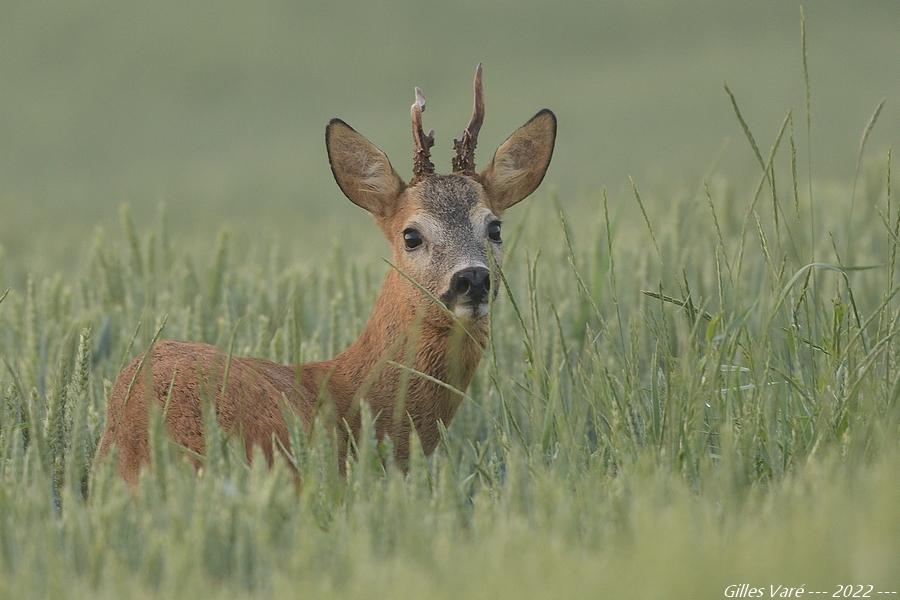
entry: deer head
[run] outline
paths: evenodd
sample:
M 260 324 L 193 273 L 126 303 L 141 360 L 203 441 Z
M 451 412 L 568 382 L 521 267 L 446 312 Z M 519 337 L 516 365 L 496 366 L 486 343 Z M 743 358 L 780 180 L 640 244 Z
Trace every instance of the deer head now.
M 412 178 L 407 185 L 397 173 L 385 153 L 339 118 L 331 120 L 326 129 L 326 143 L 331 168 L 338 186 L 349 199 L 372 214 L 391 245 L 394 265 L 440 301 L 460 319 L 475 323 L 482 322 L 487 315 L 488 295 L 497 291 L 489 267 L 501 265 L 502 255 L 501 219 L 505 210 L 531 194 L 540 184 L 551 160 L 556 134 L 556 118 L 550 110 L 541 110 L 500 145 L 489 164 L 480 172 L 476 171 L 474 154 L 484 115 L 482 69 L 479 63 L 474 78 L 474 108 L 472 117 L 459 139 L 454 140 L 453 173 L 445 175 L 437 174 L 429 153 L 434 141 L 433 132 L 425 133 L 422 126 L 425 98 L 420 88 L 415 88 L 415 101 L 411 108 L 414 149 Z M 428 312 L 429 318 L 438 319 L 445 311 Z

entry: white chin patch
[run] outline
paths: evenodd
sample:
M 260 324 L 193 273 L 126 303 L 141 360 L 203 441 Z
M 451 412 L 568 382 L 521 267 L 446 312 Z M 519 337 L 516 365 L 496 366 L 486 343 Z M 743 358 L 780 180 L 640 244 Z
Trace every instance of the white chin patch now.
M 456 317 L 461 320 L 473 320 L 481 318 L 488 314 L 488 303 L 480 303 L 476 305 L 468 304 L 459 304 L 454 307 L 453 311 Z

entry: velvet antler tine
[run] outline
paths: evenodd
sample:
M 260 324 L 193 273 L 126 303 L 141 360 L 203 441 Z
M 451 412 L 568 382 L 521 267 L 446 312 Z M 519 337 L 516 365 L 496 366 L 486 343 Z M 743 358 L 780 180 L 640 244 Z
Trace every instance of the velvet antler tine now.
M 473 85 L 474 98 L 473 109 L 473 114 L 467 127 L 466 130 L 476 142 L 484 117 L 484 104 L 482 74 L 483 70 L 481 62 L 476 67 Z
M 430 149 L 434 144 L 434 133 L 432 129 L 427 135 L 423 132 L 422 115 L 425 109 L 425 96 L 420 88 L 415 87 L 415 100 L 411 107 L 411 115 L 414 146 L 413 169 L 413 182 L 434 173 L 435 168 L 430 159 Z
M 480 62 L 476 67 L 473 85 L 474 91 L 474 103 L 472 116 L 460 139 L 454 139 L 454 147 L 456 154 L 452 161 L 454 172 L 459 172 L 468 175 L 475 175 L 475 150 L 479 133 L 484 120 L 484 105 L 482 75 L 482 65 Z

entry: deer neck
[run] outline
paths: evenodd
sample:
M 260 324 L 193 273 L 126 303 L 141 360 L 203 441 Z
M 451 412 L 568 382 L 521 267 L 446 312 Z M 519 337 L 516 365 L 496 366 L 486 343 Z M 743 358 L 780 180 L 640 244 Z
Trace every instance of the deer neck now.
M 403 433 L 412 421 L 427 453 L 436 445 L 438 421 L 448 425 L 462 399 L 459 393 L 467 389 L 486 345 L 488 329 L 487 318 L 462 324 L 453 320 L 394 270 L 387 276 L 365 328 L 353 344 L 330 361 L 306 365 L 321 391 L 323 385 L 335 401 L 338 413 L 349 417 L 361 400 L 369 402 L 379 435 L 389 431 Z

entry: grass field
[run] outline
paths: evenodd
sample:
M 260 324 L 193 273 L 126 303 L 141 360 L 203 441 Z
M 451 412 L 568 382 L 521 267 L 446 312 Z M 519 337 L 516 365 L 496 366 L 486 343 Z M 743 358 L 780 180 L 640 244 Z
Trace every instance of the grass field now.
M 900 367 L 900 213 L 891 153 L 898 143 L 896 3 L 872 1 L 852 10 L 833 2 L 807 7 L 807 49 L 799 33 L 799 10 L 773 2 L 728 13 L 713 2 L 694 2 L 678 12 L 659 1 L 641 9 L 579 3 L 552 15 L 535 2 L 507 19 L 508 4 L 491 5 L 470 32 L 453 35 L 474 5 L 419 14 L 411 3 L 370 6 L 347 22 L 330 6 L 306 7 L 318 18 L 247 12 L 232 3 L 209 15 L 196 4 L 145 9 L 81 2 L 53 8 L 14 2 L 0 32 L 14 59 L 0 63 L 7 80 L 20 83 L 0 104 L 29 119 L 4 122 L 0 250 L 0 598 L 243 597 L 723 598 L 730 584 L 803 586 L 807 597 L 829 597 L 847 583 L 900 592 Z M 544 103 L 560 115 L 559 148 L 544 187 L 508 215 L 504 288 L 494 306 L 491 343 L 462 408 L 431 458 L 414 451 L 408 475 L 380 459 L 389 454 L 364 433 L 346 479 L 340 478 L 327 434 L 293 426 L 292 448 L 305 484 L 298 495 L 286 465 L 248 467 L 237 444 L 222 440 L 210 419 L 210 451 L 200 478 L 154 422 L 153 466 L 133 496 L 107 467 L 90 471 L 110 385 L 125 361 L 143 352 L 156 336 L 202 340 L 242 353 L 293 363 L 328 357 L 355 339 L 387 269 L 377 232 L 331 183 L 320 132 L 327 118 L 339 113 L 385 148 L 400 172 L 409 172 L 408 106 L 414 82 L 430 93 L 426 119 L 446 145 L 466 118 L 469 69 L 479 57 L 486 61 L 490 127 L 479 158 Z M 432 51 L 410 55 L 406 42 L 386 39 L 383 54 L 366 52 L 378 29 L 409 31 L 409 45 L 430 41 Z M 357 59 L 363 96 L 346 93 L 336 71 Z M 464 49 L 449 71 L 438 73 L 459 42 Z M 625 46 L 617 67 L 601 51 Z M 545 36 L 547 50 L 530 48 L 533 37 Z M 108 25 L 89 35 L 100 13 Z

